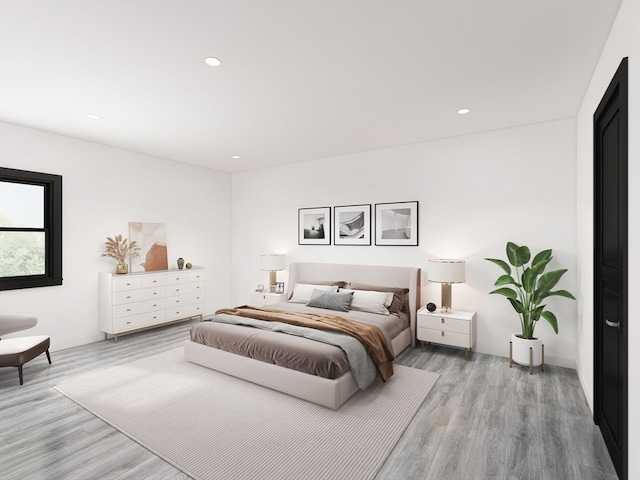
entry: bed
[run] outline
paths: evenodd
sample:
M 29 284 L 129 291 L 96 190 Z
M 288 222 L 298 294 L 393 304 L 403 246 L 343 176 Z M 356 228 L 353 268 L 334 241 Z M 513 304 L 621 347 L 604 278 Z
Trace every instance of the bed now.
M 324 312 L 369 323 L 372 317 L 383 319 L 385 334 L 396 356 L 406 348 L 415 346 L 416 312 L 418 307 L 420 286 L 420 269 L 411 267 L 371 266 L 296 262 L 290 265 L 287 297 L 287 303 L 271 305 L 266 310 L 283 310 L 289 312 Z M 247 319 L 248 324 L 239 325 L 222 322 L 202 322 L 192 328 L 191 339 L 185 342 L 184 349 L 185 358 L 189 361 L 332 409 L 337 409 L 362 387 L 362 379 L 355 377 L 349 366 L 344 367 L 344 360 L 339 358 L 328 365 L 333 375 L 323 375 L 286 367 L 268 360 L 252 358 L 255 352 L 261 350 L 262 346 L 255 347 L 250 343 L 253 337 L 261 337 L 262 341 L 273 342 L 286 352 L 291 343 L 292 352 L 296 349 L 303 349 L 304 354 L 315 366 L 314 356 L 332 355 L 337 352 L 344 358 L 344 352 L 338 347 L 295 335 L 253 328 L 252 319 Z M 353 310 L 344 313 L 312 307 L 299 303 L 302 286 L 334 285 L 338 284 L 339 292 L 376 290 L 381 287 L 398 292 L 404 291 L 403 314 L 381 315 Z M 225 343 L 243 345 L 253 352 L 238 354 L 226 349 Z M 203 340 L 207 334 L 215 337 L 212 341 Z M 401 297 L 396 293 L 394 301 Z M 389 322 L 395 322 L 395 326 L 389 326 Z M 225 314 L 215 317 L 230 317 Z M 214 330 L 205 334 L 204 330 Z

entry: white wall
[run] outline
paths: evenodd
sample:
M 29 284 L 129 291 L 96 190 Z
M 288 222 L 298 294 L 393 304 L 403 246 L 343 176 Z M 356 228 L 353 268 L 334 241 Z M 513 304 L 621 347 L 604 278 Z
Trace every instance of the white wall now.
M 247 303 L 256 284 L 267 284 L 268 274 L 259 270 L 259 254 L 267 252 L 286 253 L 288 262 L 301 261 L 414 266 L 423 268 L 422 304 L 432 301 L 440 303 L 440 285 L 427 283 L 425 274 L 427 259 L 435 257 L 461 257 L 467 259 L 467 283 L 453 286 L 453 308 L 478 311 L 477 351 L 508 356 L 509 334 L 520 329 L 517 317 L 505 298 L 487 294 L 501 271 L 483 257 L 503 257 L 507 240 L 527 245 L 536 251 L 554 248 L 553 268 L 569 268 L 560 285 L 572 292 L 576 291 L 576 247 L 575 120 L 567 119 L 540 124 L 267 169 L 232 175 L 232 299 L 234 304 Z M 419 247 L 375 246 L 298 246 L 297 241 L 298 208 L 419 200 Z M 576 302 L 554 297 L 550 302 L 559 318 L 560 335 L 556 336 L 548 324 L 541 322 L 535 332 L 544 339 L 547 363 L 575 367 L 576 349 L 575 336 Z M 286 279 L 286 272 L 281 272 L 278 279 Z
M 577 159 L 578 209 L 577 239 L 579 308 L 578 313 L 578 353 L 577 370 L 588 400 L 593 410 L 594 381 L 593 374 L 593 217 L 593 114 L 623 57 L 629 57 L 629 172 L 628 178 L 629 204 L 629 256 L 628 260 L 629 316 L 628 328 L 629 350 L 629 388 L 628 397 L 630 430 L 629 435 L 629 479 L 640 479 L 640 458 L 632 452 L 640 452 L 640 411 L 634 407 L 640 404 L 640 384 L 637 380 L 640 369 L 640 349 L 635 347 L 640 336 L 640 295 L 640 195 L 640 2 L 633 0 L 625 0 L 622 4 L 606 45 L 593 76 L 577 117 Z
M 114 271 L 114 261 L 101 256 L 106 237 L 120 233 L 128 237 L 128 221 L 165 222 L 167 229 L 169 268 L 176 268 L 176 259 L 181 256 L 187 261 L 208 268 L 207 299 L 207 314 L 229 302 L 230 252 L 230 175 L 163 159 L 121 150 L 5 123 L 0 123 L 0 160 L 3 167 L 59 174 L 63 176 L 63 285 L 59 286 L 0 292 L 0 311 L 31 313 L 38 315 L 39 324 L 28 333 L 50 335 L 52 351 L 103 339 L 98 330 L 98 271 Z

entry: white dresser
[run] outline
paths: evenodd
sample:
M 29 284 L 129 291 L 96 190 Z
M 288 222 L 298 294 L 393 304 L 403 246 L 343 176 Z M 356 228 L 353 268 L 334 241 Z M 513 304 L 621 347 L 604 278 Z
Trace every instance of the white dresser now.
M 118 335 L 196 317 L 202 318 L 205 309 L 206 269 L 195 267 L 189 270 L 171 270 L 133 273 L 122 275 L 106 272 L 99 273 L 99 328 L 105 335 L 105 340 L 109 334 L 114 335 L 116 343 Z

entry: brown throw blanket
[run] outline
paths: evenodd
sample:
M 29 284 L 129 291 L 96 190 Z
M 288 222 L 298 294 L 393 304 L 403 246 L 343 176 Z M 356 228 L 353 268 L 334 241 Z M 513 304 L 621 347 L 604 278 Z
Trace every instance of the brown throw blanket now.
M 236 308 L 227 308 L 218 310 L 216 314 L 226 314 L 258 319 L 266 321 L 275 321 L 305 327 L 344 333 L 352 336 L 360 341 L 373 361 L 382 380 L 385 381 L 393 375 L 393 363 L 394 357 L 381 330 L 374 325 L 344 318 L 336 315 L 301 312 L 294 312 L 249 306 L 243 306 Z

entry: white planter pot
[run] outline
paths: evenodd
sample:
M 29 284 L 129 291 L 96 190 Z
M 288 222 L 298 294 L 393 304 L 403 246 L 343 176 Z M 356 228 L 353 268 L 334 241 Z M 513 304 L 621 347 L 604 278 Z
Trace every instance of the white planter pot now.
M 521 338 L 520 334 L 514 334 L 511 335 L 511 347 L 510 351 L 511 355 L 510 359 L 513 362 L 531 367 L 544 366 L 544 346 L 541 339 L 532 339 L 530 340 Z

